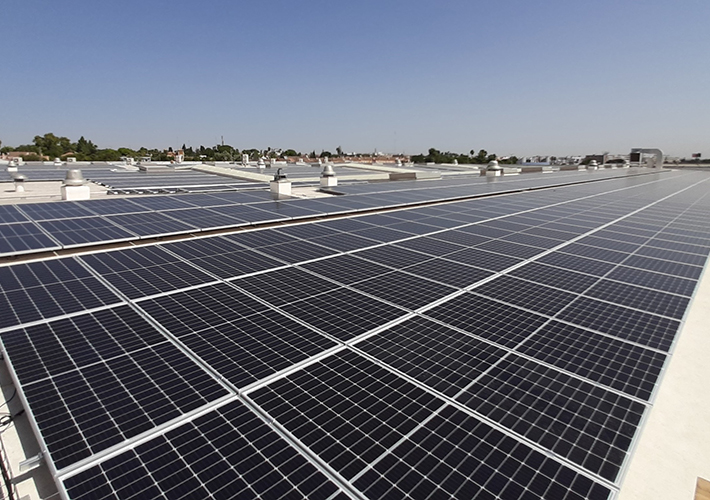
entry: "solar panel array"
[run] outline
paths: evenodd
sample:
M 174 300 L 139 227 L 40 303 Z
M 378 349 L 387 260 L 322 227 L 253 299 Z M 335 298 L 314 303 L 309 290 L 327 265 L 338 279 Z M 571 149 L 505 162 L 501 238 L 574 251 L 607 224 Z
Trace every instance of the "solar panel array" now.
M 439 186 L 432 192 L 420 188 L 404 189 L 397 193 L 386 192 L 367 195 L 334 197 L 315 199 L 274 200 L 270 192 L 262 190 L 123 198 L 109 198 L 79 202 L 71 201 L 13 205 L 2 207 L 0 214 L 0 257 L 138 240 L 230 228 L 246 227 L 268 223 L 283 222 L 334 214 L 421 203 L 441 199 L 454 199 L 505 191 L 574 182 L 568 175 L 548 176 L 530 174 L 523 181 L 486 183 L 474 178 L 456 185 L 445 180 L 428 183 L 429 187 Z M 645 170 L 631 169 L 584 173 L 596 179 L 602 179 L 639 174 Z
M 692 173 L 662 173 L 542 191 L 311 222 L 0 267 L 3 315 L 0 337 L 6 359 L 58 481 L 68 498 L 397 498 L 608 499 L 618 491 L 635 439 L 653 400 L 710 249 L 706 176 Z

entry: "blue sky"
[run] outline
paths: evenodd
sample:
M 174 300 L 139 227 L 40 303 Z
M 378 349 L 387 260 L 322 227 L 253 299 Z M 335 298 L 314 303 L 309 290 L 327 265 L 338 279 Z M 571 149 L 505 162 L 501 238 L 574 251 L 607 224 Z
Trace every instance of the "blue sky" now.
M 74 0 L 4 0 L 2 9 L 3 35 L 0 41 L 0 141 L 13 146 L 30 142 L 35 135 L 50 132 L 76 140 L 82 135 L 103 147 L 153 147 L 214 145 L 223 135 L 225 142 L 241 149 L 279 147 L 308 151 L 315 149 L 420 153 L 432 148 L 462 152 L 483 149 L 500 154 L 582 154 L 606 151 L 625 153 L 632 147 L 659 147 L 669 154 L 687 156 L 697 151 L 710 158 L 710 2 L 706 0 L 493 0 L 485 1 L 366 0 L 346 2 L 317 0 L 203 1 L 124 0 L 111 2 Z

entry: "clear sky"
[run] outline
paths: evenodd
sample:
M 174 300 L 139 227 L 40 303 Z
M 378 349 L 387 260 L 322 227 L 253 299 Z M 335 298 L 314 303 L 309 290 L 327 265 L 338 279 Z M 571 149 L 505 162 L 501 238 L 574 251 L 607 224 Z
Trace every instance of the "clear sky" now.
M 458 152 L 483 149 L 501 155 L 627 153 L 631 147 L 658 147 L 672 155 L 687 156 L 697 151 L 710 158 L 710 0 L 702 0 L 296 0 L 120 0 L 5 0 L 0 10 L 3 28 L 0 43 L 0 136 L 4 146 L 30 143 L 35 135 L 50 132 L 77 140 L 82 134 L 100 147 L 153 147 L 214 145 L 221 139 L 239 149 L 275 147 L 309 150 L 381 151 L 417 154 L 431 147 Z

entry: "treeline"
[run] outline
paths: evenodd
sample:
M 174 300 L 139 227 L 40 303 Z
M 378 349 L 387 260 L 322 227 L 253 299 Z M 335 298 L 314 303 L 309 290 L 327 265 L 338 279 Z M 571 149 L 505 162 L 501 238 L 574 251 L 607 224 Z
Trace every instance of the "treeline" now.
M 442 152 L 434 148 L 430 148 L 427 155 L 415 155 L 411 157 L 411 161 L 415 163 L 454 163 L 455 159 L 459 164 L 486 164 L 491 161 L 497 159 L 497 155 L 493 154 L 489 154 L 486 150 L 481 149 L 476 154 L 475 150 L 471 150 L 469 154 L 465 154 L 449 152 Z M 499 163 L 506 164 L 517 164 L 518 158 L 514 156 L 504 159 L 498 159 Z
M 21 152 L 27 152 L 32 154 L 22 156 L 27 161 L 41 161 L 46 158 L 52 159 L 57 158 L 63 159 L 69 156 L 75 157 L 79 161 L 118 161 L 123 157 L 131 157 L 135 158 L 150 157 L 152 161 L 168 161 L 174 158 L 176 151 L 171 147 L 166 150 L 152 149 L 142 147 L 136 150 L 124 147 L 116 149 L 100 148 L 90 140 L 82 136 L 75 142 L 66 137 L 56 135 L 52 133 L 48 133 L 41 136 L 35 136 L 31 144 L 25 144 L 15 147 L 7 146 L 0 148 L 0 153 Z M 252 149 L 240 150 L 229 145 L 216 145 L 212 147 L 187 147 L 184 143 L 182 149 L 186 161 L 241 161 L 241 154 L 248 154 L 252 160 L 260 157 L 301 156 L 294 149 L 283 150 L 273 150 L 269 148 L 265 150 Z

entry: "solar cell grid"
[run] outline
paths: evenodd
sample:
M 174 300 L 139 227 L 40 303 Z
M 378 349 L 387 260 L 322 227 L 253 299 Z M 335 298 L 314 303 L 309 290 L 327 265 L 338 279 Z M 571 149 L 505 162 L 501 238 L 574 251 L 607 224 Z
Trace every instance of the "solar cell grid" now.
M 235 401 L 166 433 L 65 480 L 64 484 L 72 500 L 115 498 L 127 498 L 138 495 L 144 498 L 256 498 L 272 500 L 296 498 L 325 500 L 338 491 L 338 487 L 330 481 L 308 461 L 240 403 Z M 258 441 L 252 438 L 256 435 L 261 437 Z
M 430 237 L 420 237 L 396 243 L 395 246 L 409 249 L 428 254 L 432 256 L 442 256 L 462 249 L 461 245 L 459 245 Z
M 21 324 L 117 303 L 121 300 L 78 263 L 72 259 L 43 261 L 0 268 L 0 328 L 5 328 Z
M 80 258 L 93 268 L 122 293 L 133 299 L 214 281 L 214 277 L 166 252 L 158 247 L 149 246 L 83 256 Z
M 616 265 L 611 263 L 580 257 L 574 255 L 558 252 L 554 252 L 541 257 L 538 262 L 549 265 L 597 276 L 603 276 L 613 269 Z
M 405 272 L 459 288 L 463 288 L 471 285 L 494 274 L 492 271 L 487 271 L 471 266 L 443 259 L 437 258 L 403 268 L 404 273 Z
M 566 321 L 617 337 L 668 352 L 680 324 L 678 321 L 649 314 L 613 304 L 585 297 L 579 297 L 556 316 L 558 319 Z
M 492 221 L 494 222 L 478 224 L 461 228 L 458 230 L 489 238 L 500 238 L 515 232 L 497 227 L 494 223 L 498 221 Z M 525 230 L 525 227 L 521 228 Z
M 710 246 L 710 238 L 702 238 L 687 236 L 685 236 L 669 233 L 665 231 L 661 231 L 657 234 L 657 238 L 663 239 L 689 244 L 703 246 L 707 247 Z
M 249 396 L 291 433 L 346 479 L 351 480 L 367 466 L 443 404 L 439 399 L 388 371 L 348 350 L 333 355 L 256 391 Z
M 710 251 L 710 247 L 683 243 L 656 238 L 652 238 L 647 242 L 646 246 L 651 247 L 671 250 L 699 255 L 707 256 Z
M 445 326 L 422 317 L 413 317 L 379 334 L 357 343 L 357 348 L 443 394 L 453 397 L 494 363 L 502 358 L 506 351 Z
M 519 232 L 502 238 L 501 241 L 508 241 L 527 245 L 545 249 L 549 249 L 559 245 L 564 241 L 563 239 L 546 237 L 534 235 L 527 232 Z M 571 239 L 575 236 L 568 233 L 565 239 Z
M 421 222 L 440 229 L 448 229 L 457 227 L 461 225 L 461 222 L 453 220 L 443 217 L 429 217 L 425 219 L 422 219 Z
M 627 254 L 631 253 L 638 249 L 641 245 L 640 244 L 623 242 L 624 241 L 613 240 L 606 238 L 597 237 L 597 233 L 592 234 L 594 235 L 586 236 L 578 240 L 579 244 L 598 248 L 609 251 L 614 251 Z
M 18 210 L 18 208 L 12 205 L 2 205 L 0 208 L 0 224 L 15 222 L 23 222 L 28 221 L 28 218 L 22 213 Z
M 281 307 L 282 310 L 307 323 L 329 334 L 342 341 L 347 341 L 374 328 L 381 326 L 405 314 L 404 310 L 376 299 L 348 289 L 341 289 L 314 296 Z
M 457 230 L 451 230 L 434 234 L 430 237 L 440 240 L 454 243 L 465 246 L 475 246 L 484 242 L 492 240 L 490 238 L 482 236 L 471 234 L 470 233 Z
M 679 263 L 668 260 L 664 260 L 636 255 L 631 255 L 623 262 L 624 266 L 633 267 L 690 279 L 698 279 L 702 273 L 703 267 Z
M 207 208 L 191 208 L 187 209 L 172 210 L 164 212 L 165 215 L 182 223 L 188 225 L 204 230 L 244 225 L 243 221 L 217 213 Z
M 310 241 L 318 245 L 341 252 L 345 252 L 359 249 L 381 244 L 381 242 L 348 233 L 339 233 L 321 237 L 311 238 Z
M 355 485 L 363 491 L 368 498 L 411 498 L 417 500 L 431 498 L 526 500 L 530 499 L 605 500 L 611 495 L 609 490 L 506 435 L 452 407 L 447 406 L 391 452 L 355 481 Z
M 608 280 L 601 280 L 584 294 L 585 295 L 658 314 L 681 320 L 690 301 L 687 297 L 680 296 Z
M 353 234 L 362 237 L 364 237 L 375 240 L 379 242 L 390 242 L 412 237 L 412 233 L 406 232 L 384 227 L 372 227 L 351 232 Z
M 636 255 L 668 260 L 673 262 L 692 265 L 701 267 L 705 265 L 707 259 L 707 255 L 701 255 L 678 251 L 674 251 L 666 249 L 662 249 L 650 246 L 645 246 L 640 248 L 636 251 Z
M 467 332 L 509 348 L 516 346 L 547 321 L 546 317 L 469 293 L 454 298 L 427 311 L 426 316 L 433 318 Z
M 132 202 L 137 204 L 149 211 L 156 211 L 176 209 L 187 208 L 194 208 L 193 204 L 189 203 L 188 197 L 178 196 L 152 196 L 148 197 L 140 197 L 132 198 Z
M 339 251 L 315 244 L 305 240 L 296 240 L 296 241 L 274 245 L 260 247 L 258 251 L 276 259 L 289 263 L 296 263 L 319 258 L 335 254 Z
M 146 212 L 142 213 L 104 216 L 105 219 L 118 225 L 140 236 L 157 236 L 182 233 L 193 231 L 197 230 L 197 227 L 174 219 L 162 212 Z
M 622 266 L 618 266 L 608 274 L 605 278 L 658 290 L 690 297 L 695 289 L 697 281 L 645 270 Z
M 137 239 L 137 235 L 130 231 L 114 224 L 104 217 L 85 217 L 81 218 L 43 221 L 37 223 L 39 226 L 50 234 L 65 247 L 87 245 L 93 243 L 102 243 L 133 239 Z
M 14 365 L 31 411 L 57 468 L 62 468 L 226 395 L 227 391 L 143 320 L 124 307 L 3 334 L 3 344 Z
M 31 222 L 19 222 L 0 225 L 0 255 L 9 255 L 37 251 L 46 251 L 60 249 L 59 243 L 46 234 L 43 230 Z
M 350 284 L 384 273 L 392 271 L 392 268 L 386 267 L 371 261 L 360 258 L 354 255 L 344 254 L 335 257 L 299 265 L 300 267 L 345 284 Z
M 431 255 L 418 252 L 392 245 L 387 245 L 360 251 L 354 254 L 361 258 L 367 259 L 380 264 L 397 268 L 422 262 L 431 259 Z
M 274 222 L 284 220 L 289 220 L 288 216 L 279 214 L 268 210 L 268 207 L 264 206 L 264 209 L 259 208 L 262 204 L 255 204 L 253 205 L 232 205 L 216 207 L 212 207 L 211 210 L 224 215 L 252 223 L 257 223 Z
M 560 323 L 553 320 L 515 350 L 580 376 L 647 401 L 649 400 L 667 355 L 627 343 L 623 341 L 593 333 L 573 326 Z
M 606 479 L 613 482 L 617 477 L 645 408 L 642 404 L 563 373 L 516 356 L 510 356 L 505 363 L 495 366 L 457 398 L 461 403 L 493 420 Z
M 341 286 L 297 267 L 293 267 L 272 272 L 259 274 L 235 280 L 231 282 L 238 287 L 266 301 L 271 305 L 278 306 L 299 300 L 309 296 L 331 291 Z
M 611 263 L 620 263 L 628 257 L 628 253 L 588 245 L 580 243 L 572 243 L 557 250 L 560 252 L 603 261 Z
M 491 298 L 503 301 L 550 316 L 554 315 L 565 307 L 575 299 L 575 294 L 564 291 L 558 289 L 503 275 L 476 288 L 475 293 Z
M 283 233 L 289 236 L 299 239 L 317 238 L 318 237 L 339 235 L 343 233 L 333 228 L 326 227 L 325 223 L 303 223 L 305 224 L 284 225 L 286 226 L 273 229 L 269 232 Z
M 440 299 L 456 291 L 455 287 L 451 287 L 398 271 L 394 271 L 352 285 L 353 288 L 406 308 L 414 310 Z
M 21 211 L 28 215 L 31 220 L 39 221 L 92 216 L 95 215 L 80 203 L 70 201 L 66 201 L 59 203 L 54 202 L 44 203 L 38 203 L 24 204 L 19 207 Z
M 569 270 L 538 263 L 539 262 L 529 262 L 523 266 L 512 270 L 509 274 L 517 277 L 547 285 L 578 293 L 582 292 L 598 281 L 598 277 Z
M 543 252 L 544 250 L 540 248 L 511 242 L 502 240 L 492 240 L 492 241 L 480 244 L 477 248 L 488 251 L 513 256 L 522 259 L 528 259 Z
M 405 221 L 388 226 L 388 230 L 389 228 L 400 231 L 406 232 L 413 235 L 424 235 L 438 230 L 438 228 L 427 224 L 418 222 L 410 221 Z
M 335 342 L 275 311 L 267 311 L 250 315 L 232 322 L 205 329 L 193 334 L 185 333 L 177 336 L 187 347 L 223 377 L 237 387 L 241 388 L 335 346 Z
M 301 241 L 283 231 L 271 230 L 258 230 L 256 231 L 241 231 L 233 234 L 225 235 L 223 238 L 228 241 L 236 243 L 250 249 L 256 249 L 272 245 Z
M 238 290 L 224 283 L 219 283 L 214 285 L 198 288 L 140 301 L 138 305 L 171 332 L 176 335 L 187 333 L 198 332 L 203 329 L 233 322 L 249 315 L 265 311 L 268 307 Z
M 474 266 L 491 271 L 501 271 L 524 261 L 522 258 L 481 250 L 478 248 L 468 248 L 444 256 L 445 259 Z

